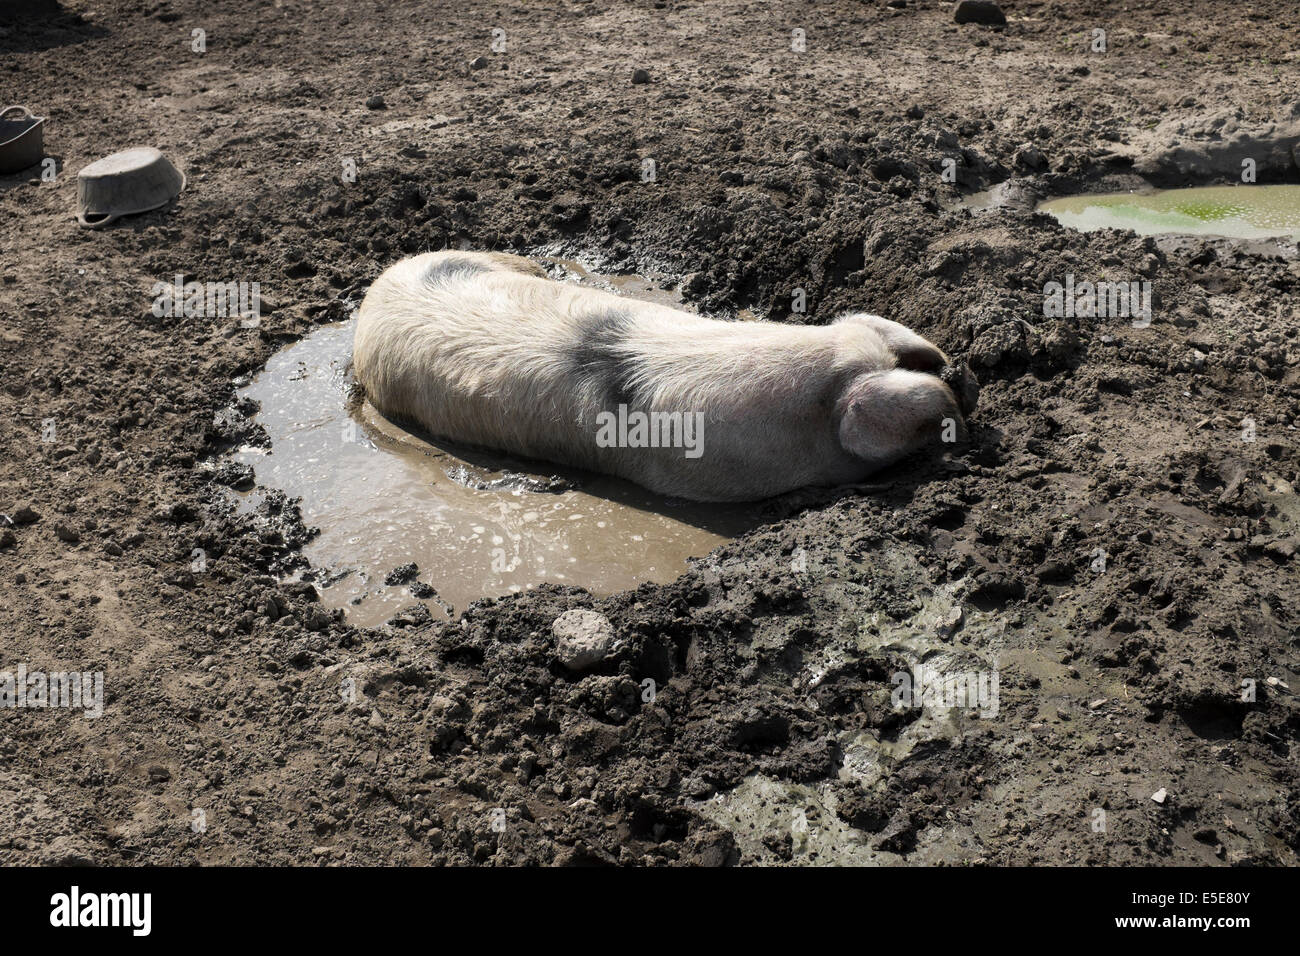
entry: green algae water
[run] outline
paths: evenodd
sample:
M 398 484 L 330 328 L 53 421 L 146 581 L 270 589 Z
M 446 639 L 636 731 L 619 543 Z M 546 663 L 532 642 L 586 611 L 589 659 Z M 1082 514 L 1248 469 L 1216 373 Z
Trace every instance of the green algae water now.
M 1300 240 L 1300 185 L 1244 185 L 1167 190 L 1143 194 L 1125 193 L 1072 196 L 1043 202 L 1036 210 L 1050 214 L 1063 225 L 1086 232 L 1107 228 L 1132 230 L 1141 235 L 1168 234 L 1200 234 L 1244 239 L 1289 238 Z

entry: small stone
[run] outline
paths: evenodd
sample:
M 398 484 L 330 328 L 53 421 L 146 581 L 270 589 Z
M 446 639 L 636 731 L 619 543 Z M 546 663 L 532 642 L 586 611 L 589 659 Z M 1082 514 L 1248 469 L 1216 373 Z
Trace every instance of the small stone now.
M 0 531 L 0 550 L 7 549 L 13 547 L 17 544 L 17 538 L 9 528 L 5 528 Z
M 365 107 L 372 110 L 379 110 L 386 109 L 386 103 L 384 97 L 378 94 L 373 94 L 365 100 Z
M 480 70 L 486 68 L 489 64 L 489 60 L 484 56 L 481 55 L 470 61 L 469 65 L 472 70 Z
M 1289 560 L 1296 554 L 1296 543 L 1289 539 L 1280 538 L 1269 541 L 1263 548 L 1265 554 L 1281 564 Z
M 1162 788 L 1151 795 L 1151 800 L 1159 804 L 1164 804 L 1168 796 L 1166 788 Z
M 29 504 L 23 504 L 16 508 L 11 517 L 14 524 L 21 525 L 32 524 L 39 520 L 41 516 Z
M 960 0 L 954 11 L 954 21 L 959 24 L 968 23 L 974 23 L 986 25 L 1006 25 L 1006 17 L 999 5 L 991 0 Z
M 327 629 L 332 620 L 330 613 L 320 606 L 313 605 L 308 607 L 302 614 L 302 624 L 308 631 L 321 631 Z
M 60 540 L 70 544 L 76 544 L 80 542 L 80 534 L 71 526 L 63 522 L 57 522 L 54 527 L 55 536 Z
M 556 653 L 561 663 L 571 670 L 583 670 L 601 662 L 608 655 L 614 639 L 614 632 L 610 621 L 603 615 L 593 611 L 573 608 L 556 618 L 552 625 L 552 631 L 557 640 Z
M 411 583 L 415 580 L 419 572 L 418 566 L 414 563 L 407 563 L 391 570 L 384 578 L 383 583 L 387 586 L 394 586 Z
M 402 608 L 386 622 L 389 626 L 401 628 L 408 627 L 418 627 L 429 623 L 432 619 L 431 613 L 426 605 L 419 603 L 414 603 Z
M 632 83 L 635 85 L 646 84 L 650 82 L 650 75 L 649 71 L 643 68 L 638 68 L 633 71 L 632 78 Z
M 1034 145 L 1026 143 L 1019 146 L 1013 156 L 1013 163 L 1018 167 L 1028 170 L 1036 170 L 1044 168 L 1047 164 L 1044 156 Z

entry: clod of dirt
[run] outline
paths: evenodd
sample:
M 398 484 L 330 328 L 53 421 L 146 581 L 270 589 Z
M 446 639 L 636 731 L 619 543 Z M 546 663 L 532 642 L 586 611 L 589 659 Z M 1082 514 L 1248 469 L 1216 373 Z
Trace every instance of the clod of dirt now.
M 388 586 L 394 586 L 404 584 L 409 584 L 415 580 L 418 574 L 418 566 L 414 563 L 406 563 L 392 570 L 384 577 L 384 584 Z
M 15 509 L 11 516 L 12 520 L 15 525 L 24 525 L 34 523 L 40 519 L 40 514 L 28 504 L 22 504 Z
M 959 24 L 968 23 L 975 23 L 985 25 L 1005 25 L 1007 21 L 1004 13 L 997 3 L 987 0 L 962 0 L 957 5 L 954 12 L 954 21 Z
M 608 654 L 614 640 L 614 632 L 610 621 L 603 615 L 589 610 L 573 609 L 560 615 L 552 624 L 552 630 L 557 640 L 557 657 L 566 668 L 576 671 L 585 669 L 600 663 Z
M 385 623 L 391 627 L 401 628 L 418 627 L 432 622 L 432 615 L 427 606 L 420 603 L 414 603 L 401 609 Z

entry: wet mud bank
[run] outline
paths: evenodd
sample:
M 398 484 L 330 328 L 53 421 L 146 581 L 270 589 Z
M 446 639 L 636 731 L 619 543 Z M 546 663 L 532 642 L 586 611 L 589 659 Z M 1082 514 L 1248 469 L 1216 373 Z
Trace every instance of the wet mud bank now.
M 796 9 L 814 53 L 792 52 L 787 13 L 748 3 L 448 8 L 437 37 L 414 7 L 286 4 L 253 25 L 242 3 L 203 4 L 208 53 L 180 60 L 169 52 L 200 18 L 197 5 L 70 2 L 54 24 L 13 24 L 0 45 L 14 100 L 41 103 L 60 178 L 0 177 L 0 386 L 12 412 L 0 418 L 0 525 L 2 669 L 17 664 L 104 672 L 104 716 L 13 709 L 0 716 L 0 859 L 6 862 L 400 864 L 1056 863 L 1294 865 L 1300 844 L 1298 633 L 1300 269 L 1293 257 L 1211 241 L 1072 231 L 1014 204 L 971 212 L 961 196 L 1021 178 L 1044 196 L 1102 190 L 1167 117 L 1190 125 L 1231 109 L 1250 130 L 1281 121 L 1298 42 L 1289 3 L 1192 4 L 1176 29 L 1160 13 L 1097 4 L 1011 5 L 1005 29 L 953 24 L 949 5 L 809 5 Z M 598 271 L 678 277 L 689 308 L 815 324 L 861 309 L 904 322 L 971 366 L 981 388 L 968 445 L 898 465 L 858 491 L 811 490 L 761 505 L 758 524 L 691 563 L 678 578 L 601 595 L 560 583 L 358 627 L 308 579 L 312 517 L 232 452 L 271 441 L 240 392 L 282 348 L 346 317 L 372 280 L 398 257 L 448 246 L 580 258 Z M 71 220 L 77 167 L 140 141 L 167 146 L 191 183 L 175 205 L 89 234 Z M 180 273 L 189 280 L 260 282 L 262 321 L 154 316 L 148 290 Z M 1150 282 L 1153 319 L 1044 314 L 1044 287 L 1075 280 Z M 558 617 L 583 608 L 604 616 L 588 657 L 568 655 Z M 500 16 L 511 43 L 492 53 L 483 25 Z M 1105 58 L 1089 50 L 1099 15 L 1111 26 Z M 997 700 L 953 700 L 954 688 L 993 688 Z M 555 45 L 556 29 L 588 42 Z

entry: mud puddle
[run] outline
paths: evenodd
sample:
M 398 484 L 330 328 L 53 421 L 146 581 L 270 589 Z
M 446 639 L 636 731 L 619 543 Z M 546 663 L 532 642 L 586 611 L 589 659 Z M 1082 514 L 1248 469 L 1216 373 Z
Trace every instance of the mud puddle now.
M 666 277 L 657 280 L 639 275 L 629 274 L 619 275 L 615 274 L 607 275 L 595 273 L 576 260 L 547 255 L 538 255 L 533 258 L 544 266 L 553 278 L 563 281 L 571 281 L 666 306 L 694 312 L 694 308 L 684 302 L 680 290 L 680 284 Z
M 233 457 L 255 468 L 258 487 L 273 487 L 301 500 L 302 521 L 320 531 L 304 548 L 326 607 L 344 607 L 353 624 L 379 625 L 419 599 L 436 618 L 461 611 L 472 599 L 518 592 L 545 582 L 582 586 L 601 596 L 648 582 L 669 582 L 685 570 L 688 558 L 705 556 L 716 546 L 761 522 L 753 510 L 666 500 L 620 480 L 559 469 L 436 444 L 384 418 L 367 403 L 351 398 L 350 362 L 355 318 L 319 329 L 275 355 L 241 394 L 261 404 L 255 419 L 271 438 L 270 450 L 243 447 Z M 567 277 L 666 304 L 677 304 L 672 291 L 638 276 L 594 277 L 575 262 L 555 261 Z
M 1288 238 L 1300 240 L 1300 185 L 1243 185 L 1179 189 L 1142 193 L 1120 193 L 1072 196 L 1045 201 L 1037 207 L 1038 211 L 1052 215 L 1064 226 L 1087 232 L 1102 229 L 1129 229 L 1141 235 L 1176 234 L 1206 235 L 1242 239 Z
M 533 257 L 547 268 L 552 277 L 564 281 L 575 281 L 581 284 L 590 285 L 623 295 L 694 313 L 699 311 L 693 304 L 685 302 L 678 282 L 666 276 L 657 280 L 637 275 L 606 275 L 594 273 L 578 261 L 542 254 Z M 762 313 L 748 308 L 742 308 L 736 311 L 734 318 L 738 321 L 763 321 L 765 317 Z M 717 315 L 716 318 L 726 318 L 726 315 Z

